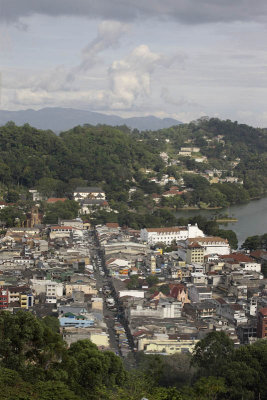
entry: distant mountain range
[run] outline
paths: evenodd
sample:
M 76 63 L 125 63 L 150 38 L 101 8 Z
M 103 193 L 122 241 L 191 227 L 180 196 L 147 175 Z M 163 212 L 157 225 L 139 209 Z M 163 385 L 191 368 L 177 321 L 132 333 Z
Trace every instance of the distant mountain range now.
M 141 130 L 156 130 L 168 127 L 182 123 L 180 121 L 170 118 L 161 119 L 154 116 L 124 118 L 114 115 L 108 115 L 95 112 L 80 110 L 69 108 L 44 108 L 36 111 L 32 109 L 17 111 L 12 111 L 0 110 L 0 125 L 5 125 L 8 121 L 12 121 L 20 126 L 27 123 L 39 129 L 50 129 L 55 132 L 65 131 L 72 128 L 77 125 L 90 124 L 92 125 L 103 124 L 114 126 L 123 125 L 127 125 L 129 128 Z

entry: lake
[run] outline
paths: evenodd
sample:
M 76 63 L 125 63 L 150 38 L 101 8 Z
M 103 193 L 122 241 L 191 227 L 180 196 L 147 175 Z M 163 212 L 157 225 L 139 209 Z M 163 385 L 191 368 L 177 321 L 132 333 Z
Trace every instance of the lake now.
M 197 215 L 207 216 L 205 217 L 211 218 L 216 212 L 220 214 L 227 214 L 231 217 L 234 217 L 238 219 L 238 222 L 232 222 L 225 224 L 220 224 L 220 227 L 226 229 L 232 229 L 237 234 L 239 245 L 241 245 L 248 236 L 259 235 L 267 233 L 267 196 L 259 200 L 253 200 L 248 203 L 237 205 L 231 206 L 227 208 L 219 210 L 182 210 L 176 213 L 176 217 L 189 217 Z

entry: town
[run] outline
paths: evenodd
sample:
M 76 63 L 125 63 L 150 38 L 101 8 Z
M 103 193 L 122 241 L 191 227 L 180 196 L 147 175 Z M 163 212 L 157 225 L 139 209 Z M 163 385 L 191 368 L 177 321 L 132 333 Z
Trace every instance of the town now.
M 32 313 L 40 318 L 52 316 L 58 319 L 61 333 L 68 346 L 81 339 L 89 339 L 101 350 L 110 350 L 133 363 L 135 353 L 170 355 L 176 353 L 191 353 L 197 342 L 213 331 L 223 331 L 232 339 L 235 345 L 249 344 L 267 336 L 267 283 L 262 272 L 262 264 L 267 261 L 267 252 L 263 250 L 251 251 L 232 251 L 227 239 L 214 236 L 208 236 L 196 225 L 136 229 L 126 226 L 120 227 L 117 222 L 93 226 L 86 218 L 59 219 L 57 224 L 43 224 L 38 209 L 39 198 L 36 190 L 30 190 L 34 205 L 24 226 L 9 227 L 1 236 L 0 243 L 0 309 L 15 313 L 19 310 Z M 105 202 L 106 194 L 100 187 L 77 187 L 72 194 L 85 216 L 84 208 Z M 52 203 L 63 202 L 60 197 L 46 200 Z

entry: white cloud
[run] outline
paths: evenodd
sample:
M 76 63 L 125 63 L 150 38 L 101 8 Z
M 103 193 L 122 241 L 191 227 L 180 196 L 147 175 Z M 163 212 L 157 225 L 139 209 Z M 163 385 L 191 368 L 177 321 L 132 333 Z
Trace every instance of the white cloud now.
M 76 107 L 81 106 L 88 106 L 92 109 L 119 110 L 123 110 L 138 106 L 151 95 L 151 77 L 155 70 L 162 68 L 165 69 L 175 61 L 176 57 L 170 57 L 151 51 L 149 47 L 143 44 L 134 48 L 132 52 L 123 58 L 112 62 L 111 66 L 107 67 L 103 78 L 106 82 L 103 89 L 100 88 L 97 81 L 90 80 L 88 85 L 87 76 L 91 76 L 92 72 L 89 65 L 85 70 L 84 74 L 78 73 L 80 66 L 74 68 L 69 71 L 62 66 L 60 66 L 51 71 L 46 71 L 39 74 L 31 75 L 28 79 L 24 79 L 17 88 L 15 81 L 11 86 L 15 89 L 14 98 L 15 103 L 25 106 L 59 105 L 57 104 L 71 106 L 74 102 Z M 89 46 L 92 52 L 98 52 L 106 47 L 102 44 L 95 49 L 94 45 Z M 75 79 L 67 79 L 72 75 Z M 114 41 L 109 41 L 110 45 Z
M 109 70 L 109 75 L 111 92 L 110 96 L 112 103 L 112 107 L 115 108 L 122 109 L 132 107 L 138 100 L 149 96 L 151 92 L 151 76 L 155 69 L 162 67 L 165 68 L 171 65 L 174 61 L 174 57 L 167 57 L 161 54 L 151 51 L 148 46 L 143 44 L 137 47 L 125 59 L 114 61 Z

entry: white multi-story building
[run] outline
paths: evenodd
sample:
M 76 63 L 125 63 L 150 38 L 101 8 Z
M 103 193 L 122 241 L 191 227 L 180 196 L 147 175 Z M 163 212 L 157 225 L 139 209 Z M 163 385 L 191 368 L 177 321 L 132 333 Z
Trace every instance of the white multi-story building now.
M 63 284 L 57 282 L 51 281 L 47 283 L 46 288 L 46 302 L 49 303 L 56 303 L 57 301 L 57 299 L 61 298 L 63 295 Z
M 178 241 L 184 241 L 190 238 L 200 237 L 204 237 L 203 231 L 198 228 L 197 224 L 194 225 L 189 225 L 186 227 L 177 227 L 179 226 L 174 227 L 154 228 L 147 228 L 141 229 L 140 233 L 140 237 L 142 241 L 152 245 L 158 243 L 163 243 L 169 246 L 173 241 L 177 242 Z
M 63 284 L 55 281 L 44 279 L 43 280 L 39 279 L 31 279 L 30 281 L 30 285 L 36 295 L 43 293 L 47 294 L 46 295 L 46 302 L 49 303 L 56 303 L 57 299 L 62 297 L 63 295 Z
M 50 228 L 50 236 L 49 234 L 50 239 L 61 238 L 70 237 L 73 230 L 74 229 L 70 226 L 54 226 Z
M 188 292 L 190 301 L 194 303 L 197 303 L 209 300 L 213 299 L 212 298 L 212 292 L 211 288 L 204 285 L 199 286 L 197 285 L 193 285 L 188 287 Z
M 77 187 L 74 191 L 73 196 L 75 201 L 78 201 L 86 199 L 94 199 L 105 200 L 106 198 L 105 192 L 100 188 L 98 187 Z
M 159 353 L 169 355 L 177 353 L 183 353 L 188 352 L 192 353 L 198 340 L 194 339 L 179 339 L 171 340 L 168 335 L 161 334 L 151 338 L 146 338 L 148 337 L 143 338 L 141 337 L 138 341 L 138 351 L 142 351 L 146 354 L 155 354 Z
M 213 254 L 226 255 L 230 254 L 230 246 L 227 239 L 225 239 L 218 237 L 199 237 L 191 238 L 189 237 L 187 241 L 188 246 L 189 245 L 193 245 L 191 244 L 196 243 L 198 244 L 204 248 L 204 256 Z
M 223 304 L 219 310 L 219 315 L 226 318 L 237 325 L 247 323 L 247 318 L 244 310 L 240 304 Z
M 182 302 L 178 301 L 169 301 L 161 298 L 157 307 L 158 308 L 145 307 L 142 305 L 138 305 L 135 307 L 130 307 L 128 311 L 129 319 L 136 317 L 156 318 L 163 319 L 167 319 L 180 318 L 182 310 Z

